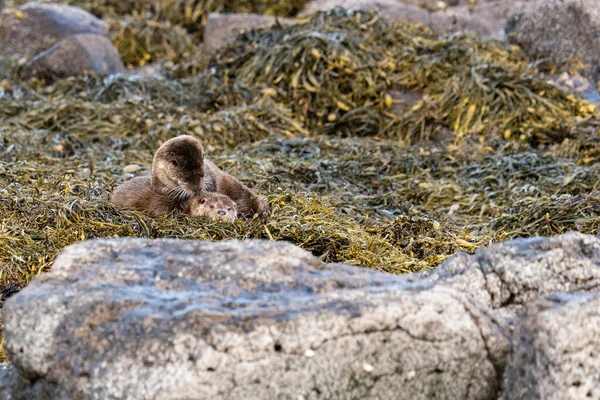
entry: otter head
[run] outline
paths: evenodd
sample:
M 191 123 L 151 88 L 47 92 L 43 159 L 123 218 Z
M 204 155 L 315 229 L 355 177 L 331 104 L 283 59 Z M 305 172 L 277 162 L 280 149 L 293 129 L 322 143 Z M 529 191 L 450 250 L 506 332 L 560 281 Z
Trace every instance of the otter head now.
M 211 193 L 206 196 L 197 196 L 190 199 L 189 212 L 192 216 L 209 216 L 213 221 L 232 222 L 237 218 L 237 204 L 227 196 L 216 193 Z
M 183 135 L 171 139 L 165 142 L 157 151 L 154 157 L 152 183 L 154 190 L 167 195 L 174 199 L 182 201 L 204 191 L 204 150 L 199 140 L 191 136 Z

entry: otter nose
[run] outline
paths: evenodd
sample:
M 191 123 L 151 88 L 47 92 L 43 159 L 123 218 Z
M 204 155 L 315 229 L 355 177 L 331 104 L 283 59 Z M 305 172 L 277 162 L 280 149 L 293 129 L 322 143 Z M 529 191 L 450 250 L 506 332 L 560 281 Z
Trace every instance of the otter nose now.
M 218 211 L 217 213 L 222 216 L 226 214 L 226 211 L 224 210 L 218 210 Z

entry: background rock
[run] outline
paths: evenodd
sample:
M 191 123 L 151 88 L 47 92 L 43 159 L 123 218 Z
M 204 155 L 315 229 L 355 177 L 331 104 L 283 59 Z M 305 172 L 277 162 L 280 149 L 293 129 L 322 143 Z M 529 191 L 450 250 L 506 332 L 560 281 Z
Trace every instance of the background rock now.
M 364 0 L 314 0 L 307 4 L 305 8 L 298 16 L 307 16 L 319 11 L 323 11 L 339 7 L 356 10 L 371 11 L 377 11 L 382 16 L 391 21 L 408 21 L 428 25 L 430 22 L 430 12 L 420 6 L 412 4 L 406 4 L 397 0 L 380 0 L 376 1 Z
M 442 393 L 449 398 L 487 399 L 497 394 L 508 343 L 505 334 L 493 318 L 462 294 L 446 288 L 420 289 L 400 277 L 346 266 L 326 266 L 305 251 L 285 243 L 251 241 L 210 243 L 189 241 L 124 239 L 91 241 L 66 248 L 49 273 L 41 276 L 4 305 L 5 336 L 10 357 L 25 376 L 36 376 L 37 395 L 53 398 L 138 399 L 207 398 L 392 398 L 423 399 Z
M 50 48 L 31 59 L 23 68 L 22 75 L 29 76 L 57 77 L 76 75 L 84 71 L 92 72 L 103 75 L 118 73 L 125 70 L 120 57 L 110 40 L 103 36 L 92 34 L 81 34 L 71 36 L 62 40 Z
M 17 53 L 29 57 L 47 49 L 62 39 L 72 35 L 90 33 L 107 36 L 108 30 L 107 24 L 86 11 L 79 8 L 60 4 L 31 2 L 7 13 L 2 20 L 0 26 L 0 53 L 7 54 Z
M 239 13 L 209 13 L 204 32 L 204 42 L 206 50 L 213 51 L 225 45 L 229 41 L 233 39 L 240 33 L 248 30 L 269 27 L 277 23 L 284 25 L 294 23 L 294 19 L 280 18 L 255 14 Z
M 510 42 L 519 45 L 530 57 L 549 56 L 562 60 L 577 57 L 584 63 L 590 65 L 586 71 L 587 75 L 597 80 L 600 76 L 600 3 L 594 0 L 554 0 L 533 11 L 514 14 L 506 26 L 506 31 Z
M 514 336 L 513 350 L 509 359 L 504 380 L 504 388 L 503 399 L 600 399 L 600 294 L 591 295 L 567 296 L 556 296 L 530 305 L 525 316 L 521 319 Z

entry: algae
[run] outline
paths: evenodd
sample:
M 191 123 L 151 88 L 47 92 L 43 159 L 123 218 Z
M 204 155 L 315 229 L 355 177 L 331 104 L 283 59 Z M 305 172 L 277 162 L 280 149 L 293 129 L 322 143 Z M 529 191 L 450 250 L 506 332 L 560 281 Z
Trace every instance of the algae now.
M 545 73 L 572 67 L 546 63 L 528 64 L 517 49 L 497 42 L 483 42 L 464 34 L 441 35 L 419 25 L 387 23 L 377 14 L 333 10 L 293 24 L 246 32 L 207 61 L 192 40 L 202 34 L 183 20 L 173 24 L 167 17 L 140 19 L 141 10 L 107 0 L 92 3 L 113 19 L 113 38 L 131 66 L 150 62 L 156 69 L 152 74 L 136 71 L 111 77 L 83 76 L 50 81 L 18 79 L 19 60 L 3 60 L 7 64 L 0 86 L 0 294 L 4 300 L 48 268 L 62 248 L 77 241 L 102 237 L 174 237 L 212 240 L 256 238 L 291 241 L 327 262 L 345 262 L 394 273 L 428 270 L 459 251 L 471 252 L 490 243 L 536 235 L 555 235 L 571 229 L 598 235 L 600 227 L 598 114 L 594 106 L 548 82 Z M 136 213 L 116 211 L 106 200 L 117 185 L 133 176 L 149 174 L 153 152 L 163 141 L 180 134 L 193 134 L 202 140 L 211 159 L 268 198 L 273 213 L 267 221 L 242 219 L 229 226 L 179 214 L 155 218 Z M 403 90 L 417 94 L 408 103 L 396 96 Z M 179 2 L 185 7 L 203 2 Z

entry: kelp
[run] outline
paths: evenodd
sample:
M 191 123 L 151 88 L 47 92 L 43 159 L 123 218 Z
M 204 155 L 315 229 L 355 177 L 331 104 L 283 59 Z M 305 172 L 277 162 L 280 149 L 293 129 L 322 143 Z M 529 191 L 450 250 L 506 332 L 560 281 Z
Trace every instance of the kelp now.
M 117 237 L 174 237 L 205 240 L 246 239 L 288 240 L 327 262 L 344 262 L 394 273 L 428 270 L 459 251 L 473 252 L 479 247 L 514 238 L 557 234 L 571 230 L 600 234 L 600 147 L 598 114 L 595 107 L 549 82 L 543 73 L 561 66 L 527 64 L 518 49 L 496 42 L 482 42 L 466 34 L 440 35 L 423 26 L 387 23 L 379 15 L 338 10 L 319 13 L 292 26 L 278 26 L 244 33 L 207 62 L 196 45 L 177 47 L 180 32 L 184 42 L 200 33 L 153 18 L 150 9 L 143 6 L 149 20 L 141 21 L 141 11 L 134 10 L 116 27 L 131 23 L 131 64 L 153 61 L 147 69 L 135 69 L 124 74 L 106 77 L 85 75 L 48 82 L 18 79 L 19 60 L 8 60 L 11 70 L 0 83 L 0 294 L 3 299 L 17 291 L 37 275 L 48 270 L 63 247 L 86 239 Z M 158 218 L 115 210 L 107 200 L 116 186 L 134 176 L 149 175 L 154 151 L 166 140 L 180 134 L 192 134 L 202 141 L 210 159 L 267 198 L 273 212 L 267 220 L 241 219 L 230 225 L 176 213 Z M 135 36 L 149 28 L 149 36 Z

